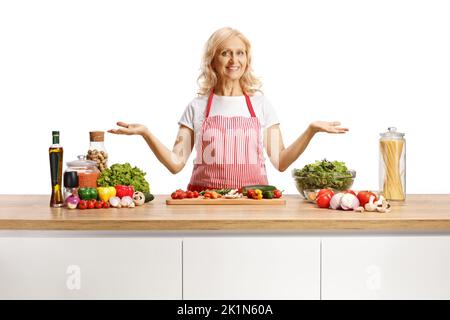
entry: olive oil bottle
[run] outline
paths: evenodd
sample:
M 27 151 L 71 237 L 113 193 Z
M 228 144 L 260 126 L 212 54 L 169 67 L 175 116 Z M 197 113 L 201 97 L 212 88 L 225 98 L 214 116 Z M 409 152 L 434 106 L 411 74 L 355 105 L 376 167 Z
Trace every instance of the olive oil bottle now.
M 63 207 L 64 203 L 62 192 L 62 174 L 63 152 L 63 147 L 59 143 L 59 131 L 52 131 L 53 142 L 49 149 L 50 170 L 51 176 L 51 183 L 52 189 L 50 203 L 50 207 Z

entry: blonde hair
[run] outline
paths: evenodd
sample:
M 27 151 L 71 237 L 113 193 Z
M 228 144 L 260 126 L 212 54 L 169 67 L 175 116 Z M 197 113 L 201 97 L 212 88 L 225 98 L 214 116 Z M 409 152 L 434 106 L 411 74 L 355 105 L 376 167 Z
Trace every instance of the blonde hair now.
M 251 49 L 251 45 L 248 39 L 239 31 L 228 27 L 220 28 L 212 34 L 206 43 L 201 66 L 201 72 L 198 78 L 199 90 L 199 95 L 209 95 L 212 89 L 216 86 L 218 79 L 217 75 L 212 66 L 213 61 L 223 42 L 235 36 L 239 37 L 239 39 L 243 41 L 246 47 L 247 63 L 247 67 L 243 75 L 239 80 L 239 82 L 244 93 L 251 95 L 260 90 L 261 84 L 260 80 L 254 75 L 251 66 L 252 58 Z

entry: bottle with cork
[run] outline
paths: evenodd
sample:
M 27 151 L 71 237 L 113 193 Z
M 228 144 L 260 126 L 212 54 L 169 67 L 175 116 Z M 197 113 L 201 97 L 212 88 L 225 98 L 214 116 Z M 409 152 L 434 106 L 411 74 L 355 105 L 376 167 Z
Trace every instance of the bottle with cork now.
M 60 144 L 60 135 L 59 131 L 52 131 L 52 144 L 49 148 L 50 173 L 51 179 L 51 189 L 52 187 L 50 202 L 50 207 L 54 207 L 56 208 L 63 207 L 64 201 L 62 191 L 62 170 L 63 152 L 63 148 Z
M 90 140 L 90 144 L 86 159 L 97 162 L 97 167 L 101 173 L 108 168 L 108 154 L 104 145 L 104 131 L 89 131 Z

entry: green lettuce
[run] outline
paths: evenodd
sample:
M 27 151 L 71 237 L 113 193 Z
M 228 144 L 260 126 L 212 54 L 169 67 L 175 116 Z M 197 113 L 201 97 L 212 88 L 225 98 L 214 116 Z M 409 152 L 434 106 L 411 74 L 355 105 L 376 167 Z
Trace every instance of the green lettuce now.
M 325 159 L 321 161 L 318 160 L 313 163 L 305 165 L 302 169 L 295 169 L 291 172 L 297 184 L 300 189 L 315 189 L 330 188 L 338 190 L 344 190 L 349 188 L 352 186 L 355 172 L 348 169 L 344 162 L 336 161 L 331 162 Z
M 147 174 L 140 169 L 136 167 L 132 167 L 128 162 L 124 164 L 113 164 L 107 169 L 102 172 L 97 180 L 97 184 L 99 187 L 103 187 L 121 185 L 130 185 L 134 187 L 135 191 L 139 191 L 145 193 L 150 193 L 150 188 L 149 183 L 146 181 L 145 176 Z

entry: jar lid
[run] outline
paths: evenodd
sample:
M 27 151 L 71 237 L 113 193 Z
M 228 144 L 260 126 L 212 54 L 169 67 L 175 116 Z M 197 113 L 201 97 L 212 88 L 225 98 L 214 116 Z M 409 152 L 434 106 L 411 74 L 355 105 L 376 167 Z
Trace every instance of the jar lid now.
M 403 139 L 405 133 L 403 133 L 397 132 L 397 128 L 395 127 L 388 127 L 388 131 L 383 133 L 379 133 L 382 138 L 396 139 Z
M 64 174 L 64 186 L 67 188 L 74 188 L 78 187 L 79 184 L 78 175 L 76 171 L 66 171 Z
M 76 157 L 79 159 L 69 162 L 67 162 L 67 166 L 70 167 L 84 167 L 82 168 L 96 167 L 97 163 L 96 161 L 86 160 L 86 156 L 84 155 L 80 155 Z
M 104 131 L 93 131 L 89 132 L 90 137 L 90 141 L 93 142 L 103 142 L 104 140 Z

